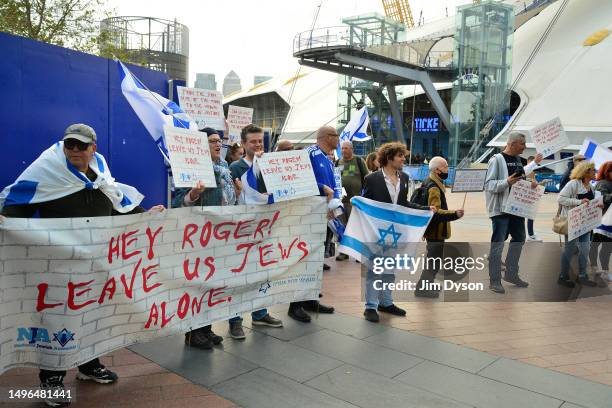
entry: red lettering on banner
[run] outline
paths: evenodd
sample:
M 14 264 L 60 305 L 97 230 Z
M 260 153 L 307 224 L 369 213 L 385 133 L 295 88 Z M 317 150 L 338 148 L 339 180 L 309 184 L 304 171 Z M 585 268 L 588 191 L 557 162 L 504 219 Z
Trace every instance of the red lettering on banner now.
M 153 322 L 154 327 L 158 324 L 159 312 L 156 303 L 152 303 L 154 304 L 151 307 L 149 317 L 144 327 L 148 329 Z
M 247 232 L 243 234 L 239 234 L 242 229 L 249 228 L 250 224 L 254 221 L 254 219 L 250 219 L 250 220 L 239 221 L 233 235 L 234 239 L 238 239 L 249 236 L 251 232 Z
M 161 310 L 162 321 L 161 324 L 161 328 L 164 328 L 172 319 L 175 315 L 174 313 L 172 314 L 168 317 L 166 317 L 166 308 L 167 302 L 163 301 L 160 306 Z
M 210 289 L 208 293 L 208 306 L 212 308 L 213 307 L 218 304 L 226 302 L 231 302 L 231 297 L 226 297 L 228 298 L 222 297 L 217 299 L 213 301 L 213 300 L 216 296 L 220 296 L 226 292 L 222 291 L 227 287 L 223 286 L 225 287 Z
M 207 281 L 213 276 L 216 269 L 214 263 L 214 257 L 210 256 L 204 260 L 204 264 L 209 267 L 209 271 L 204 280 Z
M 202 247 L 206 247 L 208 245 L 211 235 L 212 228 L 212 224 L 209 220 L 202 228 L 202 230 L 200 236 L 200 244 Z
M 194 248 L 193 242 L 191 240 L 191 236 L 197 232 L 198 228 L 199 227 L 195 224 L 189 224 L 185 226 L 183 236 L 182 244 L 181 249 L 185 249 L 185 243 L 188 242 L 191 246 L 191 248 Z
M 151 229 L 149 226 L 146 230 L 146 234 L 148 238 L 149 244 L 147 253 L 147 257 L 150 261 L 154 256 L 154 253 L 153 248 L 155 240 L 157 236 L 162 229 L 164 227 L 160 226 L 154 233 L 151 233 Z
M 159 266 L 159 264 L 153 264 L 155 265 L 148 266 L 142 269 L 143 285 L 143 289 L 145 293 L 147 293 L 156 288 L 162 285 L 161 284 L 160 282 L 156 283 L 152 286 L 147 286 L 147 283 L 151 276 L 158 274 L 154 271 L 148 272 L 148 271 Z
M 256 239 L 258 233 L 261 234 L 261 238 L 264 238 L 264 234 L 262 230 L 262 229 L 270 224 L 270 221 L 267 219 L 264 219 L 260 220 L 255 230 L 254 235 L 254 239 Z
M 184 293 L 182 297 L 180 299 L 178 305 L 177 312 L 177 316 L 182 320 L 186 316 L 189 309 L 189 302 L 190 298 L 188 293 Z
M 189 271 L 189 259 L 185 259 L 184 263 L 183 264 L 183 271 L 186 278 L 189 282 L 195 278 L 199 277 L 198 271 L 200 262 L 200 258 L 198 257 L 197 257 L 195 262 L 194 271 L 192 272 Z
M 231 269 L 232 272 L 237 273 L 241 272 L 244 268 L 247 261 L 249 252 L 252 247 L 261 243 L 263 242 L 261 241 L 257 241 L 259 242 L 251 243 L 244 243 L 237 245 L 236 250 L 239 251 L 242 249 L 246 248 L 245 254 L 241 264 L 238 268 Z
M 114 277 L 110 277 L 112 278 L 108 279 L 103 288 L 101 292 L 101 294 L 99 298 L 98 303 L 101 304 L 104 302 L 105 298 L 105 293 L 108 292 L 108 300 L 112 300 L 116 290 L 116 281 Z
M 278 247 L 281 253 L 281 258 L 284 260 L 288 259 L 289 255 L 290 256 L 293 245 L 295 244 L 298 239 L 299 238 L 295 238 L 291 243 L 288 248 L 289 249 L 285 249 L 282 244 L 283 243 L 278 242 Z
M 281 211 L 277 211 L 274 215 L 270 224 L 269 229 L 268 235 L 271 235 L 272 229 L 272 228 L 274 224 L 277 220 L 279 218 L 280 212 Z
M 95 302 L 95 300 L 91 299 L 81 304 L 75 304 L 75 298 L 81 296 L 87 292 L 91 291 L 91 288 L 83 289 L 84 290 L 75 291 L 75 289 L 87 286 L 91 284 L 95 280 L 91 280 L 86 282 L 74 283 L 72 281 L 68 282 L 68 298 L 67 305 L 69 309 L 74 310 L 78 310 L 90 304 Z
M 304 258 L 308 256 L 309 252 L 307 248 L 307 243 L 303 241 L 301 241 L 297 244 L 297 248 L 300 249 L 303 253 L 302 257 L 298 260 L 298 262 L 303 260 Z
M 108 263 L 112 265 L 113 258 L 113 254 L 117 258 L 121 257 L 121 259 L 126 260 L 132 257 L 141 253 L 141 250 L 137 250 L 130 252 L 127 251 L 127 248 L 138 240 L 138 238 L 134 237 L 130 239 L 127 239 L 136 233 L 140 230 L 136 230 L 121 234 L 118 238 L 112 237 L 109 243 L 108 258 Z M 121 251 L 119 251 L 119 244 L 121 244 Z
M 236 223 L 229 221 L 225 222 L 221 222 L 215 226 L 213 234 L 216 239 L 220 241 L 224 241 L 227 242 L 232 231 L 228 230 L 222 231 L 220 236 L 219 230 L 223 227 L 228 226 L 232 226 L 236 225 Z
M 133 270 L 129 288 L 126 282 L 126 278 L 124 273 L 121 275 L 120 279 L 124 287 L 126 296 L 131 299 L 132 299 L 132 293 L 134 285 L 135 277 L 138 269 L 139 269 L 142 262 L 141 258 L 136 265 Z
M 49 285 L 46 283 L 41 283 L 37 286 L 38 290 L 37 304 L 36 308 L 37 312 L 50 308 L 55 308 L 55 307 L 63 305 L 63 303 L 45 303 L 45 302 L 44 298 Z
M 273 259 L 269 261 L 264 261 L 264 257 L 268 255 L 274 251 L 270 250 L 264 250 L 273 246 L 271 245 L 273 244 L 267 244 L 259 247 L 259 262 L 262 267 L 263 267 L 276 263 L 278 263 L 278 260 Z

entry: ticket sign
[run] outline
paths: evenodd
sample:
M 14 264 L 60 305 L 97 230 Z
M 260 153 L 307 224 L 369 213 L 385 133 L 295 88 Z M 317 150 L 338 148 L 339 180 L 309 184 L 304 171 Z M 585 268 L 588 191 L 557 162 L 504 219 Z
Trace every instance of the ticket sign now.
M 567 218 L 568 222 L 568 240 L 572 240 L 593 230 L 602 224 L 602 209 L 596 206 L 602 201 L 596 199 L 587 204 L 580 205 L 569 210 Z
M 241 131 L 245 126 L 252 123 L 253 113 L 253 108 L 248 108 L 230 105 L 228 108 L 228 115 L 227 119 L 229 128 L 229 141 L 230 145 L 236 142 L 240 141 L 240 137 Z
M 164 133 L 173 175 L 173 179 L 175 187 L 194 187 L 198 180 L 202 180 L 206 188 L 217 187 L 214 172 L 208 141 L 205 133 L 186 129 L 164 126 Z
M 275 202 L 288 200 L 315 195 L 319 195 L 319 191 L 312 166 L 309 157 L 308 152 L 304 150 L 294 150 L 266 154 L 257 160 L 260 169 L 268 192 L 272 194 Z
M 221 130 L 225 129 L 225 120 L 223 110 L 222 101 L 223 97 L 222 93 L 214 90 L 210 90 L 195 88 L 190 88 L 178 86 L 177 89 L 180 105 L 187 114 L 196 121 L 199 129 L 206 127 L 210 127 L 217 130 Z
M 484 189 L 485 180 L 486 180 L 487 169 L 456 169 L 454 181 L 452 188 L 452 192 L 482 192 Z
M 545 188 L 539 185 L 535 188 L 531 188 L 531 181 L 520 180 L 512 186 L 506 205 L 503 211 L 506 213 L 530 219 L 534 219 L 537 213 L 537 209 L 541 198 L 544 194 Z
M 558 117 L 533 128 L 530 132 L 532 140 L 536 147 L 536 151 L 545 157 L 561 150 L 570 144 L 569 140 L 564 130 L 560 120 Z

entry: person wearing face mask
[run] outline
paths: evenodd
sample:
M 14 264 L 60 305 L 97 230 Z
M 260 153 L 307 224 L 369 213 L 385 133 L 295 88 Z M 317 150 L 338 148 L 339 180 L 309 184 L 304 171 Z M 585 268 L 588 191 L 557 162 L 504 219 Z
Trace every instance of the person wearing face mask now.
M 436 207 L 438 210 L 430 222 L 424 236 L 427 242 L 427 259 L 431 258 L 436 259 L 444 257 L 444 242 L 451 237 L 451 227 L 450 222 L 460 219 L 464 214 L 464 209 L 453 210 L 449 210 L 445 195 L 445 187 L 444 182 L 448 177 L 448 164 L 446 160 L 439 156 L 435 156 L 429 162 L 429 175 L 423 182 L 423 186 L 427 189 L 428 205 Z M 418 283 L 415 292 L 415 296 L 422 297 L 436 298 L 440 295 L 438 291 L 424 288 L 429 288 L 435 279 L 436 274 L 440 271 L 435 266 L 439 266 L 439 262 L 429 261 L 427 266 L 432 268 L 425 268 Z

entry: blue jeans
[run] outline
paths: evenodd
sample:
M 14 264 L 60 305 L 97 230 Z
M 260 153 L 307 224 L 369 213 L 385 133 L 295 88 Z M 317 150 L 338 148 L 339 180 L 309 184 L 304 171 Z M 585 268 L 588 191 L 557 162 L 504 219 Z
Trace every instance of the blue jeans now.
M 372 270 L 368 270 L 366 277 L 365 288 L 365 301 L 366 299 L 365 308 L 368 309 L 377 309 L 378 305 L 385 306 L 389 306 L 393 304 L 392 292 L 388 289 L 382 289 L 378 290 L 374 288 L 374 281 L 380 280 L 385 283 L 395 282 L 395 274 L 387 273 L 379 274 L 375 274 Z M 376 286 L 380 288 L 382 287 L 381 282 L 377 282 Z
M 268 313 L 267 309 L 263 308 L 265 309 L 258 310 L 251 313 L 252 319 L 255 320 L 261 320 Z M 243 320 L 241 316 L 237 316 L 230 319 L 229 320 L 230 325 L 231 323 L 240 321 L 241 322 Z
M 569 273 L 570 263 L 577 246 L 578 250 L 579 277 L 583 278 L 587 278 L 587 274 L 586 272 L 588 257 L 590 249 L 590 232 L 582 235 L 568 242 L 566 234 L 565 239 L 565 246 L 561 260 L 561 271 L 559 277 L 560 279 L 569 280 Z
M 501 258 L 505 242 L 508 236 L 512 236 L 505 262 L 506 266 L 506 277 L 510 279 L 518 277 L 519 269 L 519 261 L 525 239 L 525 223 L 524 218 L 508 214 L 502 214 L 491 218 L 493 230 L 489 257 L 489 274 L 491 282 L 501 282 Z

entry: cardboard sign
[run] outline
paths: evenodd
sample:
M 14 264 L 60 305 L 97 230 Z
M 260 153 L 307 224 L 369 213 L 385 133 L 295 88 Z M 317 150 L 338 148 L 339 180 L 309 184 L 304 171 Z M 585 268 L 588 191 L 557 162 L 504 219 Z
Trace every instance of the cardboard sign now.
M 602 224 L 602 209 L 596 206 L 601 200 L 594 199 L 588 204 L 580 205 L 569 210 L 567 218 L 568 220 L 568 240 L 572 240 L 593 230 Z
M 530 133 L 537 152 L 542 154 L 545 157 L 561 150 L 570 144 L 569 140 L 564 130 L 560 120 L 558 117 L 531 129 Z
M 192 130 L 164 126 L 164 131 L 170 162 L 172 169 L 174 185 L 177 187 L 194 187 L 198 180 L 203 181 L 204 185 L 208 188 L 216 187 L 213 164 L 210 155 L 210 149 L 207 137 L 205 133 Z
M 541 198 L 544 194 L 545 188 L 539 185 L 535 188 L 531 188 L 531 181 L 520 180 L 512 186 L 510 192 L 506 205 L 503 211 L 506 213 L 530 219 L 534 219 L 537 213 L 537 209 Z
M 236 142 L 240 142 L 240 137 L 241 131 L 245 126 L 252 123 L 253 113 L 253 109 L 230 105 L 228 108 L 228 116 L 227 118 L 229 130 L 229 144 L 231 145 Z
M 319 191 L 309 157 L 308 152 L 304 150 L 293 150 L 264 154 L 261 158 L 257 159 L 268 193 L 272 193 L 275 201 L 292 200 L 298 198 L 319 195 Z
M 0 335 L 2 339 L 0 358 L 0 374 L 13 367 L 32 366 L 55 370 L 65 370 L 129 345 L 187 331 L 273 305 L 318 298 L 321 286 L 327 205 L 323 197 L 311 197 L 289 202 L 260 206 L 193 207 L 168 210 L 160 214 L 147 213 L 123 216 L 63 219 L 7 219 L 0 226 Z
M 196 121 L 199 129 L 206 127 L 210 127 L 217 130 L 225 130 L 225 121 L 222 104 L 223 96 L 221 92 L 210 90 L 195 88 L 190 88 L 178 86 L 177 89 L 180 105 L 187 114 Z
M 484 189 L 485 180 L 486 180 L 487 169 L 456 169 L 454 181 L 451 192 L 482 192 Z

